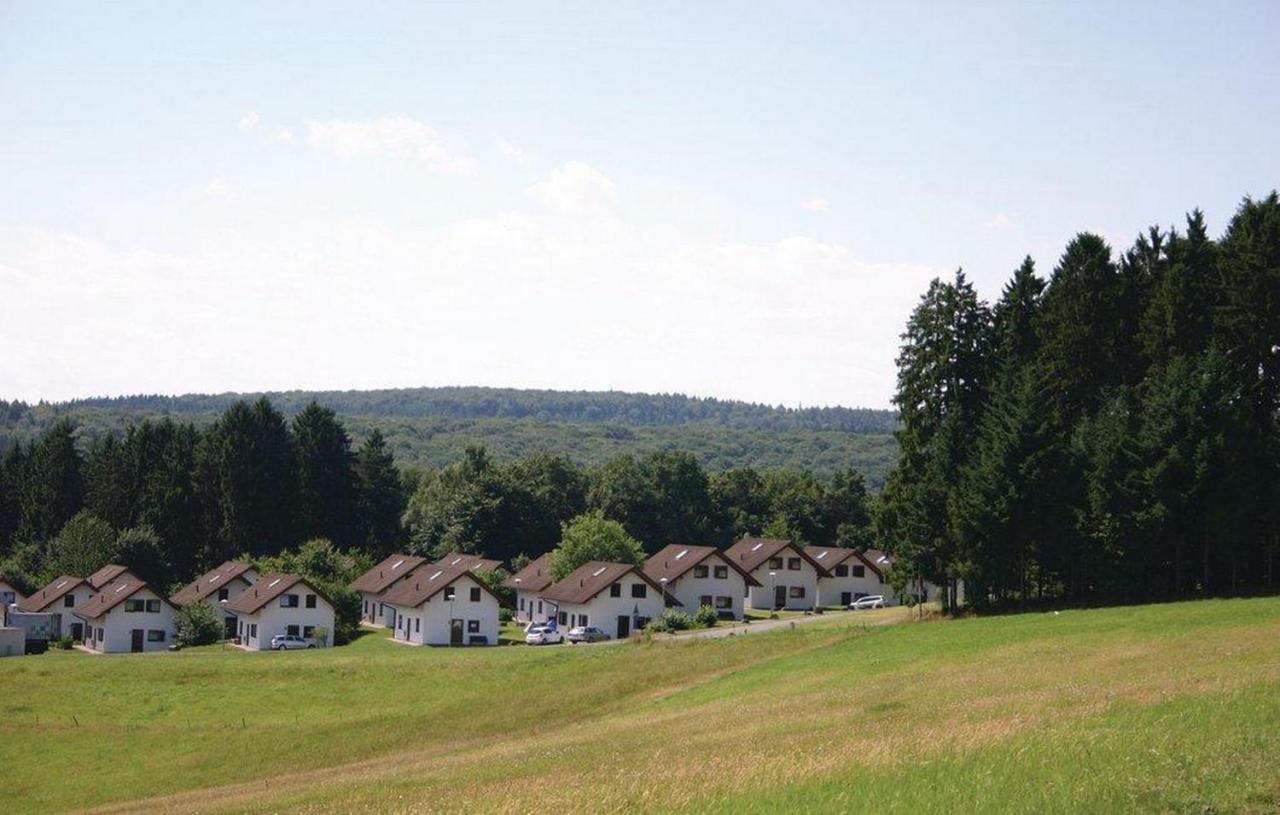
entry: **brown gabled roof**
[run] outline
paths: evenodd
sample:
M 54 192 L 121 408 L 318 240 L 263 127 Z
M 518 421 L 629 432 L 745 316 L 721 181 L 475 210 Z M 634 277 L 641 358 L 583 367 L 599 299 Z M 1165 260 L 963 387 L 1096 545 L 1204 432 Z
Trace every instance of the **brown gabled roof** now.
M 689 572 L 693 567 L 706 561 L 714 556 L 718 555 L 733 569 L 743 576 L 748 585 L 755 586 L 760 583 L 733 560 L 716 548 L 708 546 L 688 546 L 675 544 L 666 547 L 648 559 L 643 568 L 646 575 L 659 582 L 664 578 L 671 582 Z
M 882 574 L 894 564 L 891 556 L 881 550 L 868 548 L 861 553 L 866 561 L 871 564 Z
M 6 586 L 10 589 L 15 592 L 20 601 L 24 597 L 23 592 L 12 582 L 8 580 L 2 572 L 0 572 L 0 587 Z
M 502 583 L 503 587 L 516 590 L 537 592 L 541 591 L 551 584 L 551 565 L 552 553 L 548 552 L 542 555 L 527 565 Z
M 809 545 L 803 551 L 830 573 L 834 567 L 852 560 L 856 561 L 869 568 L 879 577 L 883 577 L 881 570 L 870 560 L 854 549 L 839 547 L 825 547 Z
M 810 562 L 820 575 L 827 570 L 804 553 L 805 549 L 786 539 L 744 537 L 726 551 L 726 556 L 747 572 L 753 571 L 769 559 L 776 556 L 784 549 L 789 548 Z
M 73 614 L 86 620 L 91 620 L 100 617 L 140 591 L 149 588 L 146 583 L 130 574 L 106 585 L 83 606 L 74 609 Z M 161 602 L 169 602 L 162 597 Z
M 409 608 L 416 608 L 464 576 L 471 577 L 473 582 L 500 601 L 496 594 L 486 585 L 471 574 L 474 558 L 463 557 L 450 562 L 427 565 L 415 570 L 410 578 L 402 582 L 386 593 L 382 599 L 383 603 Z
M 588 602 L 607 588 L 628 574 L 633 572 L 662 595 L 665 602 L 674 599 L 664 593 L 660 584 L 648 575 L 639 567 L 628 564 L 599 561 L 591 561 L 579 567 L 563 579 L 540 593 L 541 598 L 555 602 L 579 604 Z
M 455 566 L 463 564 L 467 564 L 465 568 L 471 571 L 492 571 L 501 567 L 501 561 L 488 559 L 478 555 L 458 553 L 454 552 L 431 564 L 433 567 Z
M 109 564 L 90 574 L 87 581 L 92 589 L 98 590 L 122 577 L 122 576 L 137 579 L 126 567 L 118 564 Z
M 425 558 L 414 555 L 396 553 L 390 556 L 351 583 L 351 588 L 356 591 L 376 594 L 382 592 L 398 580 L 407 575 L 420 565 L 426 562 Z
M 40 590 L 25 599 L 18 604 L 21 611 L 31 613 L 40 612 L 79 586 L 87 584 L 83 578 L 63 575 L 57 578 Z
M 185 586 L 170 598 L 171 603 L 177 606 L 183 606 L 200 601 L 212 595 L 219 589 L 230 584 L 251 568 L 248 564 L 235 561 L 229 561 L 197 578 Z
M 261 579 L 229 601 L 224 607 L 227 611 L 239 614 L 252 614 L 258 612 L 271 601 L 279 597 L 298 585 L 303 585 L 332 605 L 330 598 L 323 592 L 315 588 L 311 583 L 301 576 L 288 574 L 272 573 L 261 577 Z

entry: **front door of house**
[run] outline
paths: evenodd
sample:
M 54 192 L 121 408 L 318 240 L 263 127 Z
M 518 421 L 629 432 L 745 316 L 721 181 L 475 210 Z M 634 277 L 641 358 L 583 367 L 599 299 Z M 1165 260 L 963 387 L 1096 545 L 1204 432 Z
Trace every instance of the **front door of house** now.
M 70 627 L 70 633 L 74 641 L 83 641 L 84 637 L 84 628 L 82 623 L 73 623 Z
M 450 645 L 462 645 L 464 633 L 464 621 L 460 619 L 454 619 L 450 620 L 451 628 Z
M 631 620 L 629 616 L 623 615 L 619 615 L 617 618 L 617 639 L 621 640 L 629 637 Z
M 841 605 L 846 606 L 850 605 L 852 601 L 852 596 L 850 592 L 841 592 Z
M 781 608 L 785 607 L 787 598 L 787 587 L 783 586 L 775 586 L 775 600 L 774 604 L 775 608 Z
M 131 632 L 131 652 L 142 652 L 144 649 L 144 641 L 145 631 L 141 629 L 133 629 Z

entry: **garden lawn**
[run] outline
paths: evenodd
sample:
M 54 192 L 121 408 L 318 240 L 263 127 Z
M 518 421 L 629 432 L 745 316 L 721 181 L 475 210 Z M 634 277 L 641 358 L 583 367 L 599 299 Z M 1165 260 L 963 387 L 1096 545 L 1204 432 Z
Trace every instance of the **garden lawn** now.
M 857 614 L 838 614 L 790 628 L 715 639 L 672 639 L 602 648 L 427 649 L 396 646 L 375 633 L 345 648 L 276 654 L 202 649 L 184 653 L 109 657 L 64 652 L 0 661 L 0 772 L 7 810 L 18 812 L 107 807 L 177 810 L 436 811 L 923 811 L 1273 811 L 1280 808 L 1280 598 L 1189 603 L 876 626 Z

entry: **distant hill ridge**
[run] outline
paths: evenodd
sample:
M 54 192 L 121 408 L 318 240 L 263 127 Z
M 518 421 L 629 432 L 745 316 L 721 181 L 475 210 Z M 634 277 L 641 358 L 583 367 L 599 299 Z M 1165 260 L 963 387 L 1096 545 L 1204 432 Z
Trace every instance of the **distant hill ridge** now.
M 314 400 L 344 415 L 419 417 L 537 419 L 542 421 L 656 426 L 707 424 L 767 430 L 818 430 L 876 434 L 892 433 L 896 426 L 895 411 L 866 408 L 830 407 L 796 408 L 674 394 L 650 394 L 613 391 L 568 391 L 478 387 L 423 387 L 369 390 L 317 391 L 167 395 L 137 395 L 70 400 L 53 406 L 71 410 L 84 407 L 178 414 L 211 414 L 221 412 L 238 399 L 253 400 L 265 395 L 282 411 L 292 415 Z

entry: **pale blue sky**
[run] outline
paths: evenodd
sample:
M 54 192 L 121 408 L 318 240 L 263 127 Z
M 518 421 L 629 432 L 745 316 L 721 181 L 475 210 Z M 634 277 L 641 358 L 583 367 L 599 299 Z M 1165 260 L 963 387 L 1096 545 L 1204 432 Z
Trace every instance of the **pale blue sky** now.
M 1243 194 L 1262 195 L 1280 182 L 1280 3 L 1074 4 L 532 3 L 385 4 L 355 13 L 349 4 L 0 3 L 0 346 L 0 395 L 30 399 L 113 393 L 456 384 L 675 391 L 789 404 L 889 404 L 898 330 L 928 278 L 963 265 L 988 297 L 1028 252 L 1046 275 L 1073 232 L 1090 228 L 1123 245 L 1153 220 L 1168 224 L 1199 205 L 1219 232 Z

